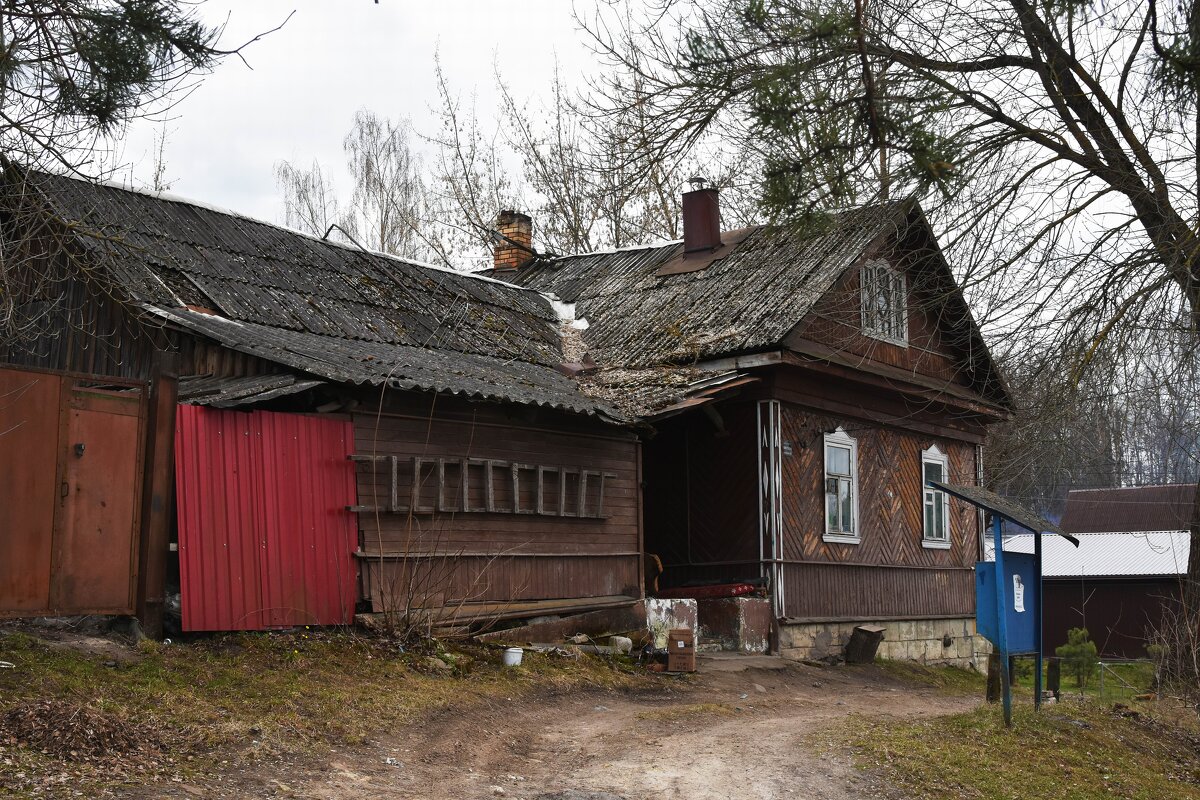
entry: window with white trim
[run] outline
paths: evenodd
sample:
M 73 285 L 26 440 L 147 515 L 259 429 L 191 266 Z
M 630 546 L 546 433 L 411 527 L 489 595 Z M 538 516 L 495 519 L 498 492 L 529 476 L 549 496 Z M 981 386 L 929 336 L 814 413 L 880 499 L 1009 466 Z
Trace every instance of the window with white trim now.
M 946 492 L 930 485 L 931 480 L 944 483 L 948 480 L 948 458 L 935 444 L 922 452 L 921 457 L 923 493 L 924 546 L 934 548 L 950 548 L 949 513 L 949 497 Z
M 824 436 L 825 490 L 826 540 L 855 543 L 859 540 L 857 522 L 857 442 L 839 427 L 835 432 Z
M 904 274 L 883 260 L 867 260 L 861 270 L 861 292 L 862 330 L 866 335 L 896 344 L 907 346 L 908 329 L 906 281 Z

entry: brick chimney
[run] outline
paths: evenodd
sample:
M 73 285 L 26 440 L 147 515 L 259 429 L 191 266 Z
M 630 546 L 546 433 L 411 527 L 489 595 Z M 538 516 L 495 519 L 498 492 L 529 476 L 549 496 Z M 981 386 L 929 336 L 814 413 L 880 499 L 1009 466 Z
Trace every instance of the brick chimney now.
M 685 254 L 700 251 L 711 251 L 721 246 L 719 197 L 717 188 L 704 188 L 705 178 L 697 176 L 688 180 L 693 190 L 682 194 L 682 207 Z
M 515 271 L 533 256 L 532 245 L 532 220 L 530 216 L 511 210 L 502 210 L 497 217 L 496 226 L 497 234 L 494 249 L 494 271 Z

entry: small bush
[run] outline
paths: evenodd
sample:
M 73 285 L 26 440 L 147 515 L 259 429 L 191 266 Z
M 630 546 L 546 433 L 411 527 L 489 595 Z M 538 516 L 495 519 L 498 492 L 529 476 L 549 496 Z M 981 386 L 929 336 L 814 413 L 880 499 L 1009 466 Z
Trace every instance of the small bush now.
M 1056 648 L 1056 654 L 1062 661 L 1062 669 L 1075 678 L 1077 686 L 1081 689 L 1085 688 L 1089 679 L 1096 673 L 1098 666 L 1097 646 L 1090 639 L 1088 631 L 1084 628 L 1073 628 L 1068 631 L 1068 643 Z

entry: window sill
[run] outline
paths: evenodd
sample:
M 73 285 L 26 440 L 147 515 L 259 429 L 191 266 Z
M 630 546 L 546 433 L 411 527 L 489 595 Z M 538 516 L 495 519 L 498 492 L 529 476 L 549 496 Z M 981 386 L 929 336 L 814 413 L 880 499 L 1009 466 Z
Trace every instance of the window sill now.
M 905 348 L 909 348 L 909 341 L 906 337 L 902 338 L 889 336 L 885 334 L 873 331 L 865 327 L 861 328 L 863 335 L 869 338 Z
M 823 536 L 823 541 L 827 543 L 835 543 L 842 544 L 857 545 L 861 543 L 861 538 L 857 535 L 826 533 Z
M 924 548 L 931 549 L 941 549 L 946 550 L 951 549 L 952 543 L 948 540 L 941 540 L 923 539 L 922 544 Z

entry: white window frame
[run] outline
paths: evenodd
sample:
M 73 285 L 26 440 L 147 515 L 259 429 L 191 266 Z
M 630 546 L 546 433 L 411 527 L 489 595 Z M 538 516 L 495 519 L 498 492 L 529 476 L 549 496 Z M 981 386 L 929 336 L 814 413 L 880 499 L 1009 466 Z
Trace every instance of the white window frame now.
M 920 470 L 922 489 L 922 510 L 923 546 L 932 549 L 950 549 L 952 545 L 950 520 L 949 495 L 945 492 L 926 485 L 925 472 L 926 464 L 937 464 L 941 467 L 943 483 L 949 480 L 949 458 L 935 444 L 921 452 Z M 927 508 L 940 501 L 942 507 L 943 530 L 939 532 L 929 530 Z
M 822 456 L 824 465 L 822 487 L 822 515 L 824 519 L 824 542 L 849 544 L 859 544 L 861 540 L 861 533 L 859 513 L 859 485 L 857 463 L 857 441 L 846 433 L 840 426 L 835 432 L 824 435 Z M 829 523 L 827 482 L 831 477 L 841 479 L 845 477 L 840 474 L 829 474 L 828 448 L 832 446 L 849 450 L 849 481 L 851 496 L 851 531 L 832 530 Z
M 908 347 L 908 306 L 906 277 L 903 272 L 891 266 L 887 261 L 880 259 L 873 259 L 865 262 L 860 271 L 860 291 L 861 327 L 864 334 L 872 338 L 905 347 Z M 873 318 L 871 299 L 877 285 L 882 281 L 886 281 L 892 302 L 890 310 L 892 317 L 892 328 L 899 329 L 890 331 Z

